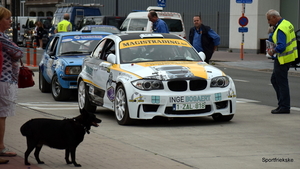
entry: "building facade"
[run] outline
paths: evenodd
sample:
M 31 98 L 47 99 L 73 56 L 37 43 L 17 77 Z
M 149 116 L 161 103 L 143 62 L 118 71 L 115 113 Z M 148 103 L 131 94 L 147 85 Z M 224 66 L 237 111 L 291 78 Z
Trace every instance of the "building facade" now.
M 188 39 L 189 30 L 193 25 L 192 19 L 194 15 L 201 15 L 203 24 L 208 25 L 221 36 L 221 43 L 219 48 L 231 49 L 232 51 L 239 50 L 242 42 L 242 34 L 238 30 L 240 26 L 238 22 L 242 14 L 241 12 L 243 9 L 242 4 L 236 3 L 236 0 L 190 0 L 186 1 L 180 0 L 166 0 L 164 11 L 169 11 L 180 12 L 183 18 L 186 30 L 186 34 Z M 253 0 L 251 4 L 245 4 L 245 16 L 248 18 L 249 22 L 247 26 L 248 32 L 244 33 L 244 52 L 260 52 L 260 47 L 261 39 L 266 38 L 268 26 L 265 14 L 269 9 L 275 9 L 279 11 L 284 18 L 292 22 L 296 30 L 300 28 L 300 15 L 299 11 L 300 7 L 300 0 Z M 85 4 L 92 3 L 101 4 L 104 6 L 100 8 L 103 15 L 126 16 L 133 10 L 145 10 L 149 6 L 157 6 L 157 0 L 74 0 L 1 0 L 2 5 L 12 9 L 11 2 L 19 9 L 15 12 L 17 16 L 22 16 L 22 12 L 28 16 L 52 16 L 56 9 L 55 5 L 62 2 L 67 3 L 74 3 Z

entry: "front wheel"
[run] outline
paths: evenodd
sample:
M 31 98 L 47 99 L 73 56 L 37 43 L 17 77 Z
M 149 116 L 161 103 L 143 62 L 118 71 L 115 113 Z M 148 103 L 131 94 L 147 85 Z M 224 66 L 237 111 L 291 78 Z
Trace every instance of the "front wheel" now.
M 65 89 L 61 87 L 60 83 L 59 83 L 57 75 L 54 75 L 51 82 L 52 95 L 54 99 L 54 100 L 59 101 L 65 101 L 69 99 L 71 92 L 69 89 Z
M 41 70 L 39 70 L 39 88 L 42 93 L 49 93 L 51 90 L 51 84 L 48 83 L 45 79 L 43 75 Z
M 218 122 L 226 122 L 231 120 L 234 116 L 235 115 L 230 115 L 224 116 L 220 114 L 215 114 L 211 116 L 213 117 L 213 119 Z
M 117 88 L 116 92 L 114 106 L 115 104 L 115 116 L 118 123 L 118 124 L 123 125 L 127 125 L 132 123 L 132 119 L 130 118 L 129 113 L 127 101 L 127 99 L 124 87 L 121 85 L 120 84 Z
M 95 106 L 91 104 L 89 99 L 88 96 L 88 89 L 86 85 L 83 80 L 80 80 L 78 88 L 78 101 L 79 109 L 82 110 L 84 109 L 89 112 L 94 113 L 96 110 L 97 106 Z

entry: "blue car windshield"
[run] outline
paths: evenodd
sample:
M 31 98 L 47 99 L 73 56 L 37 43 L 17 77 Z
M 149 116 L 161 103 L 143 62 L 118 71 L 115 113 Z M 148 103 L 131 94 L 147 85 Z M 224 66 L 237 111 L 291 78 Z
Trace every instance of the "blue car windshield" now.
M 90 54 L 92 51 L 102 38 L 106 36 L 107 35 L 78 35 L 74 36 L 66 36 L 62 37 L 62 39 L 58 51 L 59 49 L 59 55 L 63 55 L 82 54 Z

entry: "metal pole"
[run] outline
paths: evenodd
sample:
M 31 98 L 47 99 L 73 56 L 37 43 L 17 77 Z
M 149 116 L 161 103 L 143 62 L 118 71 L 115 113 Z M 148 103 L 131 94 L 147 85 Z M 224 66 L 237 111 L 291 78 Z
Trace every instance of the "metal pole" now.
M 16 7 L 16 0 L 14 0 L 14 2 L 15 3 L 11 4 L 12 13 L 13 17 L 13 26 L 12 24 L 13 28 L 13 43 L 14 41 L 17 45 L 17 34 L 18 34 L 16 26 L 17 26 L 16 21 L 16 10 L 17 12 Z
M 115 8 L 116 12 L 116 16 L 118 16 L 118 0 L 116 0 L 116 10 Z

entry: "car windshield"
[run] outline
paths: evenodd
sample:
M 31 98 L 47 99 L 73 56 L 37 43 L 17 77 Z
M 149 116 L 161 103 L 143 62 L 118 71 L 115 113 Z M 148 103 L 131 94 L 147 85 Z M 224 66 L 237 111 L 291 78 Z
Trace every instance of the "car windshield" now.
M 175 39 L 165 39 L 161 40 L 157 39 L 146 40 L 136 39 L 138 40 L 123 41 L 120 45 L 120 57 L 121 63 L 131 63 L 142 62 L 165 61 L 202 61 L 202 60 L 196 51 L 192 48 L 190 44 L 183 40 Z M 144 43 L 146 45 L 140 45 Z
M 91 52 L 102 38 L 106 36 L 104 35 L 78 35 L 74 36 L 66 36 L 62 37 L 62 39 L 58 51 L 59 49 L 59 55 L 67 55 L 82 54 L 87 55 L 85 54 L 90 54 Z

